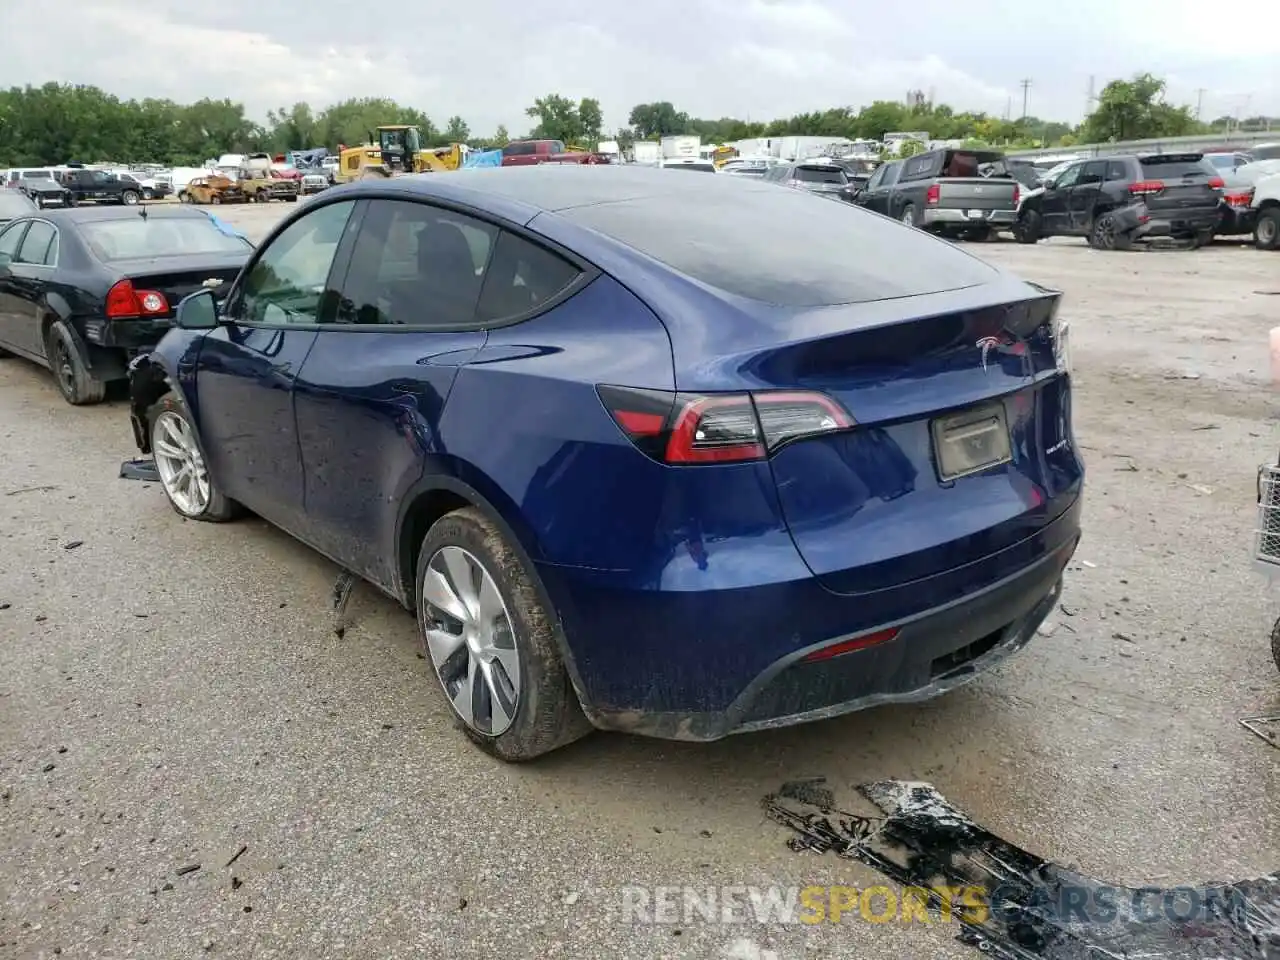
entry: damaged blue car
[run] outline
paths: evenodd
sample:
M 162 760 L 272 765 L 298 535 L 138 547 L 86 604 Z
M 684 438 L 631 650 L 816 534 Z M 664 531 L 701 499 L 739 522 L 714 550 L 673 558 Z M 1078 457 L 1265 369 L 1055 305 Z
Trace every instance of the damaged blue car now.
M 416 612 L 430 675 L 467 735 L 509 762 L 535 758 L 595 728 L 700 741 L 939 695 L 1024 647 L 1061 593 L 1063 571 L 1079 540 L 1083 468 L 1072 434 L 1069 353 L 1058 293 L 1014 278 L 944 241 L 860 209 L 741 178 L 684 178 L 628 167 L 543 166 L 364 182 L 337 187 L 288 215 L 254 253 L 222 303 L 202 291 L 182 301 L 174 330 L 131 370 L 131 419 L 138 448 L 151 454 L 170 505 L 185 518 L 223 522 L 249 509 Z

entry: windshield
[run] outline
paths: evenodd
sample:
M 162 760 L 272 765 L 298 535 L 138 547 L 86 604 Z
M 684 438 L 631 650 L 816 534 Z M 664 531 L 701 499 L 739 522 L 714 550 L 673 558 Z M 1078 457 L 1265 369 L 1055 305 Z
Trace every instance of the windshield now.
M 1236 158 L 1234 154 L 1216 154 L 1207 156 L 1211 163 L 1218 169 L 1232 169 L 1236 164 Z
M 809 183 L 843 185 L 848 181 L 843 170 L 834 166 L 805 166 L 795 168 L 795 179 L 800 182 Z
M 246 240 L 224 233 L 207 218 L 169 217 L 131 218 L 91 221 L 80 224 L 81 233 L 96 256 L 105 261 L 200 254 L 225 255 L 246 254 L 253 248 Z
M 0 194 L 0 220 L 9 220 L 29 213 L 36 209 L 35 204 L 23 194 L 8 190 L 2 190 Z

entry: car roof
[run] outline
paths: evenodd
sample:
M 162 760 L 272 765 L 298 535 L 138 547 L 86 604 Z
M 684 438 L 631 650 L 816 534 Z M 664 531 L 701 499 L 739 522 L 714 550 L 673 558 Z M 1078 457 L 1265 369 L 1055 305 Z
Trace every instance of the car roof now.
M 629 200 L 703 193 L 708 190 L 736 190 L 741 184 L 713 186 L 719 178 L 672 178 L 658 167 L 606 164 L 548 164 L 519 167 L 462 169 L 445 174 L 433 173 L 404 176 L 387 180 L 358 181 L 326 191 L 326 200 L 334 201 L 341 197 L 416 195 L 462 204 L 525 224 L 540 213 Z
M 204 217 L 203 211 L 175 204 L 163 206 L 102 206 L 84 207 L 80 206 L 58 210 L 46 210 L 42 213 L 55 223 L 79 223 L 124 220 L 141 217 L 144 213 L 147 219 L 175 219 Z

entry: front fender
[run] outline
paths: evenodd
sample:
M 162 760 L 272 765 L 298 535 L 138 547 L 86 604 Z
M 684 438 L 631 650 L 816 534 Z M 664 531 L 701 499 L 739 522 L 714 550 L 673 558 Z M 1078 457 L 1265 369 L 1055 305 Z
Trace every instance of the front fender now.
M 151 454 L 148 411 L 166 393 L 175 392 L 194 417 L 196 406 L 196 386 L 195 369 L 200 347 L 203 342 L 203 333 L 174 328 L 165 335 L 151 352 L 139 355 L 129 362 L 127 374 L 130 402 L 130 417 L 135 443 L 142 454 Z

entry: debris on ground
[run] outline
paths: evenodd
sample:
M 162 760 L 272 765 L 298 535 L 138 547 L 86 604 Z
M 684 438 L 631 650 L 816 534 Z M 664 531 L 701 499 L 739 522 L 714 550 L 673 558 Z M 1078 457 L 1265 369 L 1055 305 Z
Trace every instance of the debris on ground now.
M 76 549 L 84 544 L 84 540 L 73 540 L 63 545 L 63 549 L 68 551 Z
M 191 864 L 175 869 L 175 875 L 180 877 L 197 871 L 201 869 L 201 863 Z
M 881 820 L 821 808 L 776 792 L 763 800 L 767 816 L 796 833 L 787 843 L 794 849 L 836 853 L 868 865 L 904 887 L 904 904 L 915 894 L 921 907 L 957 921 L 959 941 L 999 960 L 1089 960 L 1107 958 L 1266 960 L 1280 944 L 1280 872 L 1248 881 L 1162 888 L 1153 885 L 1136 888 L 1108 884 L 1014 846 L 974 823 L 927 783 L 884 781 L 861 786 L 859 791 L 886 814 Z
M 10 497 L 32 492 L 43 492 L 52 491 L 58 489 L 56 485 L 38 485 L 34 486 L 24 487 L 9 491 L 5 495 Z
M 121 479 L 136 480 L 146 482 L 161 482 L 158 470 L 153 459 L 147 458 L 125 460 L 121 465 L 119 475 Z
M 1260 716 L 1258 717 L 1244 718 L 1239 721 L 1242 726 L 1275 748 L 1280 749 L 1280 716 Z M 1279 725 L 1273 730 L 1268 725 Z
M 347 617 L 347 608 L 355 583 L 355 578 L 349 571 L 343 570 L 339 575 L 332 589 L 332 608 L 334 616 L 334 632 L 338 639 L 342 639 L 349 624 Z
M 225 865 L 225 867 L 231 867 L 248 849 L 248 845 L 241 845 L 233 856 L 229 859 Z

